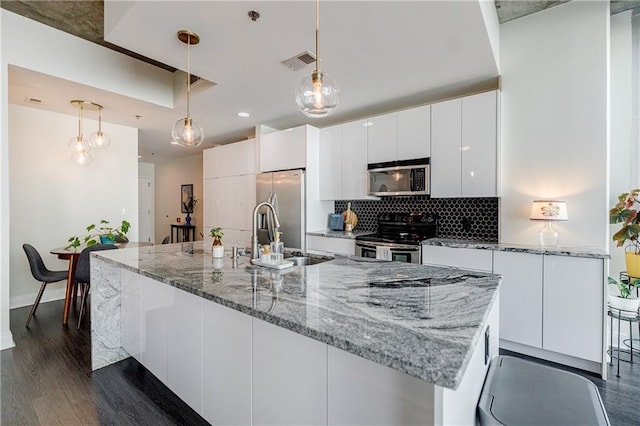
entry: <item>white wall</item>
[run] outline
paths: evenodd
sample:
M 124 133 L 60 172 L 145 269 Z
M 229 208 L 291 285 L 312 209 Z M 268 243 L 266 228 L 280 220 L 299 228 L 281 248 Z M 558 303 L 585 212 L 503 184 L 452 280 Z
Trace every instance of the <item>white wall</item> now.
M 501 63 L 502 81 L 501 114 L 502 131 L 501 138 L 501 242 L 537 244 L 537 234 L 542 224 L 528 220 L 533 199 L 562 199 L 567 201 L 569 222 L 559 222 L 560 245 L 608 248 L 608 146 L 609 138 L 608 115 L 608 74 L 609 2 L 576 0 L 504 24 L 501 28 Z
M 204 233 L 203 228 L 204 223 L 203 218 L 203 157 L 201 153 L 191 156 L 156 164 L 155 169 L 155 209 L 156 213 L 155 224 L 155 239 L 158 243 L 166 236 L 170 234 L 170 224 L 175 224 L 177 218 L 181 218 L 181 224 L 185 223 L 186 213 L 181 213 L 180 197 L 182 184 L 193 184 L 193 193 L 198 202 L 195 208 L 191 223 L 196 226 L 196 240 L 202 240 L 200 233 Z
M 92 151 L 93 161 L 89 166 L 81 167 L 71 161 L 66 143 L 77 133 L 77 117 L 21 106 L 9 105 L 9 147 L 10 165 L 9 180 L 11 231 L 10 242 L 11 308 L 32 304 L 40 285 L 32 277 L 22 244 L 29 243 L 39 250 L 48 268 L 66 270 L 68 263 L 49 253 L 51 249 L 65 246 L 70 235 L 86 235 L 86 225 L 105 219 L 116 225 L 126 218 L 133 226 L 128 235 L 132 241 L 136 241 L 138 216 L 137 129 L 103 123 L 103 130 L 111 137 L 112 143 L 108 149 Z M 53 295 L 64 296 L 63 292 L 53 290 L 64 288 L 64 282 L 49 286 L 45 293 L 49 300 Z M 97 121 L 84 119 L 85 129 L 97 129 Z
M 632 133 L 632 31 L 631 10 L 611 17 L 611 111 L 610 188 L 609 207 L 616 204 L 618 195 L 635 187 L 632 178 Z M 622 248 L 617 248 L 615 242 L 609 240 L 611 257 L 609 275 L 617 277 L 620 271 L 626 270 Z M 610 226 L 610 236 L 620 228 L 619 224 Z
M 0 8 L 1 34 L 0 93 L 2 97 L 0 104 L 0 186 L 0 271 L 1 347 L 5 348 L 12 344 L 9 322 L 10 290 L 10 231 L 15 224 L 9 221 L 10 204 L 9 193 L 9 155 L 8 66 L 14 65 L 68 80 L 126 95 L 130 97 L 171 107 L 173 103 L 172 73 L 171 73 L 95 44 L 4 10 Z

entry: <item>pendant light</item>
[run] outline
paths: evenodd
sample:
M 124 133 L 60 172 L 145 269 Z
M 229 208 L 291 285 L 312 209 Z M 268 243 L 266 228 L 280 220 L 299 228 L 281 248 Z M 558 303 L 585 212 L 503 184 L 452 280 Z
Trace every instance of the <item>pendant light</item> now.
M 98 109 L 99 117 L 99 126 L 98 131 L 93 133 L 90 138 L 89 143 L 93 148 L 106 148 L 110 146 L 111 142 L 110 137 L 102 131 L 101 124 L 101 112 L 103 108 L 102 106 L 97 104 L 92 104 Z
M 325 73 L 319 69 L 319 0 L 316 0 L 316 20 L 315 43 L 315 69 L 311 74 L 304 77 L 296 91 L 296 100 L 301 111 L 308 117 L 324 117 L 329 115 L 334 111 L 338 104 L 339 98 L 339 90 L 335 82 Z
M 187 45 L 187 113 L 186 117 L 179 120 L 175 123 L 172 132 L 173 141 L 177 144 L 182 146 L 195 147 L 201 145 L 204 139 L 204 130 L 197 122 L 193 121 L 190 115 L 190 87 L 191 83 L 190 66 L 190 45 L 195 45 L 199 43 L 200 39 L 198 35 L 188 30 L 180 30 L 177 34 L 178 39 Z
M 73 138 L 69 141 L 68 146 L 71 152 L 71 158 L 79 165 L 85 166 L 91 163 L 92 159 L 90 153 L 91 146 L 84 140 L 83 133 L 83 112 L 85 101 L 81 100 L 73 100 L 69 102 L 78 106 L 78 136 Z

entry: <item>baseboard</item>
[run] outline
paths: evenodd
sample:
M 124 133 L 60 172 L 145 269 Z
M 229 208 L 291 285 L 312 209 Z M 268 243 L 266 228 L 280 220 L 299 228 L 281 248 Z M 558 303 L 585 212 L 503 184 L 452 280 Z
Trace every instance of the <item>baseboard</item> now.
M 21 308 L 19 307 L 29 306 L 33 305 L 38 293 L 33 293 L 34 294 L 21 295 L 10 298 L 10 309 Z M 61 288 L 53 290 L 48 290 L 45 288 L 41 302 L 42 303 L 64 299 L 66 295 L 66 288 Z
M 3 350 L 15 347 L 15 343 L 13 339 L 12 334 L 10 331 L 6 331 L 8 332 L 3 332 L 0 336 L 0 350 Z
M 501 339 L 499 342 L 500 347 L 512 351 L 564 365 L 572 367 L 601 375 L 602 373 L 602 365 L 596 362 L 554 352 L 517 343 Z

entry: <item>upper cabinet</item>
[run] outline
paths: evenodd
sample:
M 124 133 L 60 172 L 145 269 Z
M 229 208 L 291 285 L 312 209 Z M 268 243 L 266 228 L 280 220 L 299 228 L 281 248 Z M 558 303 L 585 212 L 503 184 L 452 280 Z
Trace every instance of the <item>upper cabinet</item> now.
M 392 161 L 406 160 L 429 157 L 431 148 L 430 135 L 431 124 L 430 105 L 424 106 L 368 118 L 368 163 L 378 163 Z
M 431 105 L 431 196 L 435 198 L 444 197 L 497 197 L 497 149 L 498 145 L 497 120 L 498 103 L 496 90 L 484 93 L 447 101 Z
M 265 134 L 260 136 L 259 151 L 260 161 L 260 172 L 266 172 L 282 170 L 300 169 L 306 167 L 307 148 L 307 136 L 308 126 L 305 125 L 297 127 Z
M 320 183 L 319 187 L 321 200 L 360 199 L 367 198 L 367 120 L 359 120 L 325 128 L 320 130 Z
M 203 155 L 204 166 L 203 170 L 204 174 L 204 179 L 222 177 L 234 176 L 248 174 L 254 174 L 256 171 L 255 139 L 254 138 L 239 142 L 224 145 L 204 150 Z

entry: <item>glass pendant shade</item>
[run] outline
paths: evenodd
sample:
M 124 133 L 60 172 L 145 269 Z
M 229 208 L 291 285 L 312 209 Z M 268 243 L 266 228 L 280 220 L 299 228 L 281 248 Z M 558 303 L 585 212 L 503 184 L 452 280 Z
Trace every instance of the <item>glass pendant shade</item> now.
M 74 162 L 79 165 L 84 166 L 88 165 L 92 162 L 92 158 L 89 152 L 87 151 L 81 151 L 79 152 L 74 152 L 71 157 Z
M 91 148 L 89 144 L 85 141 L 84 140 L 82 136 L 78 136 L 73 138 L 68 142 L 68 146 L 72 154 L 74 154 L 84 152 L 89 152 Z
M 92 134 L 89 141 L 90 146 L 96 148 L 106 148 L 110 146 L 111 142 L 110 137 L 102 131 L 97 131 Z
M 196 147 L 202 144 L 204 140 L 204 132 L 203 127 L 188 117 L 178 120 L 175 124 L 172 131 L 172 136 L 174 141 L 183 146 Z
M 339 99 L 339 90 L 335 82 L 325 73 L 318 70 L 311 73 L 304 77 L 296 91 L 296 100 L 301 111 L 308 117 L 324 117 L 329 115 L 336 109 Z

